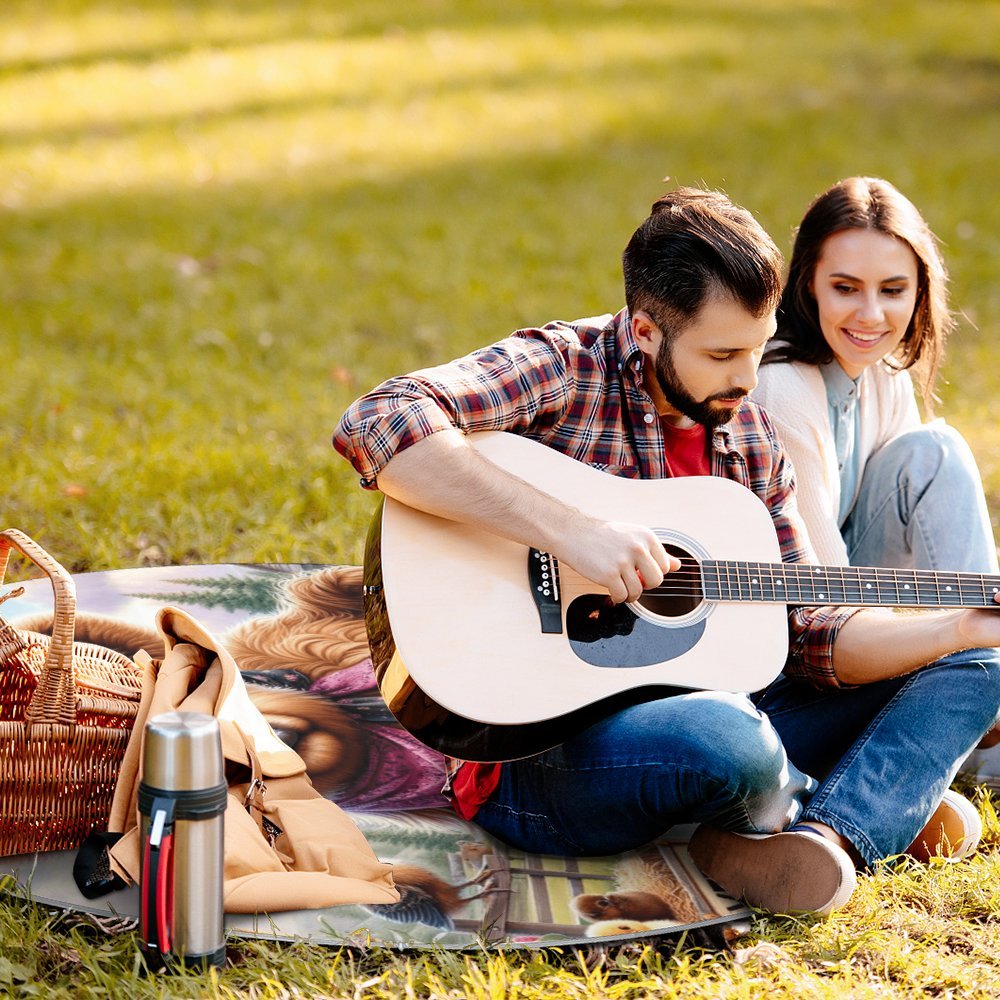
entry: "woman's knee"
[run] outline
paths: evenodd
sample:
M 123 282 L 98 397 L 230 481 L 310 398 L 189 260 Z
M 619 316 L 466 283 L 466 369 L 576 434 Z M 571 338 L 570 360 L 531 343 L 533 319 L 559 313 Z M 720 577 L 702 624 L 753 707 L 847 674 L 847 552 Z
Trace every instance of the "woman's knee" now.
M 954 485 L 955 476 L 968 476 L 978 485 L 980 479 L 978 469 L 969 445 L 958 431 L 941 420 L 903 433 L 885 444 L 868 459 L 873 469 L 884 465 L 910 481 L 929 484 L 941 476 Z

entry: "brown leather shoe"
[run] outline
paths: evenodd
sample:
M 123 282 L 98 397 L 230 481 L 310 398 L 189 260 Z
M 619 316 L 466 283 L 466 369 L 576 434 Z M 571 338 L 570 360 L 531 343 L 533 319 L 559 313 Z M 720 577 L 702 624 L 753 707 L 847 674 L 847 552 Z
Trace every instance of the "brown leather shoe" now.
M 766 835 L 743 835 L 701 825 L 694 833 L 689 844 L 689 854 L 704 874 L 734 898 L 744 898 L 748 904 L 779 913 L 809 912 L 825 914 L 847 903 L 857 884 L 855 867 L 846 851 L 819 835 L 795 831 Z
M 982 835 L 982 823 L 978 812 L 971 802 L 955 791 L 948 789 L 936 810 L 905 853 L 924 863 L 935 857 L 951 861 L 957 861 L 967 857 L 976 850 Z

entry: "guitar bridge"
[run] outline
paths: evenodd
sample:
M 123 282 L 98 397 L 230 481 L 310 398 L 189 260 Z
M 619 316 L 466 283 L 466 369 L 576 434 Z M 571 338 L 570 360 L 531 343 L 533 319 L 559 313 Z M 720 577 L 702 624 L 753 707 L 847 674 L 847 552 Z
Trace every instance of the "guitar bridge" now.
M 542 633 L 563 633 L 561 596 L 559 586 L 559 572 L 557 560 L 548 553 L 530 547 L 528 554 L 528 577 L 532 595 L 538 611 Z

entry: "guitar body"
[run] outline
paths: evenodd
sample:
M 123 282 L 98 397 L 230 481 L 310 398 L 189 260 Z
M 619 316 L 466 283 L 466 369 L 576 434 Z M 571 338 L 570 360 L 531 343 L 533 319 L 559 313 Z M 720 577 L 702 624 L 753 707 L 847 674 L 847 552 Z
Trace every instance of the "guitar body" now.
M 698 596 L 643 598 L 635 605 L 612 606 L 605 592 L 564 565 L 554 568 L 546 555 L 488 533 L 417 511 L 387 497 L 371 526 L 365 560 L 365 613 L 376 676 L 383 696 L 400 723 L 433 749 L 469 760 L 502 760 L 531 755 L 565 740 L 585 726 L 625 706 L 683 689 L 750 691 L 764 687 L 780 672 L 787 654 L 787 606 L 710 602 Z M 470 442 L 490 460 L 545 491 L 600 519 L 645 523 L 690 567 L 706 558 L 780 563 L 780 551 L 769 512 L 754 494 L 735 483 L 712 476 L 662 480 L 627 480 L 598 471 L 526 438 L 493 432 L 471 435 Z

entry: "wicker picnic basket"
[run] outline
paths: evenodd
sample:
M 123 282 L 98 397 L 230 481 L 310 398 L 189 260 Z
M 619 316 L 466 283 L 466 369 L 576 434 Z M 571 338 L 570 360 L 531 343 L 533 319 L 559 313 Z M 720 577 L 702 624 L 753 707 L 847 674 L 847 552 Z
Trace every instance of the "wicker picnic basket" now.
M 76 599 L 74 582 L 64 568 L 28 536 L 14 528 L 0 532 L 0 584 L 4 580 L 11 548 L 19 551 L 47 574 L 54 590 L 53 636 L 18 629 L 0 618 L 0 856 L 76 848 L 93 828 L 106 825 L 118 772 L 138 709 L 141 692 L 141 671 L 128 657 L 100 646 L 74 642 Z M 0 597 L 0 602 L 21 595 L 23 587 Z

